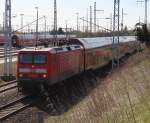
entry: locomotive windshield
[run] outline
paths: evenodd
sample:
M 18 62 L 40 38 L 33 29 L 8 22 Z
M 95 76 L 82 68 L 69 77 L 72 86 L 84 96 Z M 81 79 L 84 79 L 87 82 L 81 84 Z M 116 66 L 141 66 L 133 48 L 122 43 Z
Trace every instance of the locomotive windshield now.
M 34 56 L 34 63 L 37 64 L 45 64 L 46 62 L 46 55 L 42 55 L 39 54 L 35 55 Z
M 25 64 L 32 64 L 32 54 L 21 54 L 20 57 L 20 63 Z
M 20 54 L 19 60 L 21 64 L 45 64 L 47 62 L 47 58 L 45 54 Z

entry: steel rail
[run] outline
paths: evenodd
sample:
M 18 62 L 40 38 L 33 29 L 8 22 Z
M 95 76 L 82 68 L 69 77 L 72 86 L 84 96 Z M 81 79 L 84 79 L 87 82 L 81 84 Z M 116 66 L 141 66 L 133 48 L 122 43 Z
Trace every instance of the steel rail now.
M 12 89 L 17 88 L 17 82 L 18 81 L 7 84 L 1 85 L 0 89 L 0 93 L 2 93 Z M 15 85 L 15 83 L 16 83 L 16 84 Z
M 12 56 L 17 56 L 18 54 L 19 53 L 16 53 L 12 54 Z M 5 56 L 4 55 L 0 55 L 0 58 L 4 58 Z M 9 55 L 6 56 L 9 57 Z
M 17 82 L 17 80 L 12 80 L 14 81 L 10 81 L 5 84 L 0 85 L 0 88 L 6 86 Z
M 23 95 L 17 98 L 18 99 L 13 99 L 13 100 L 3 105 L 0 105 L 0 110 L 2 110 L 14 104 L 27 98 L 29 97 L 25 95 Z
M 4 108 L 6 109 L 0 110 L 0 121 L 1 123 L 4 119 L 5 120 L 10 117 L 16 114 L 21 111 L 22 111 L 30 106 L 30 105 L 33 103 L 23 104 L 22 100 L 21 102 L 18 102 L 12 106 L 12 105 L 8 107 Z
M 32 99 L 30 95 L 23 95 L 17 99 L 14 100 L 6 104 L 7 105 L 0 106 L 0 121 L 1 123 L 4 119 L 5 120 L 10 117 L 18 113 L 19 112 L 23 111 L 24 110 L 29 107 L 37 101 Z

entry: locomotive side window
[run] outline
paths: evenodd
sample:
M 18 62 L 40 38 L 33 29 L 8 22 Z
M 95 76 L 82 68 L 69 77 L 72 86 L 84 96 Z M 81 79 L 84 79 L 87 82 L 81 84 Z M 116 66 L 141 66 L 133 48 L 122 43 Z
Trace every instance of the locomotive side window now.
M 19 60 L 20 58 L 20 63 L 23 64 L 32 64 L 32 55 L 30 54 L 21 54 Z
M 46 55 L 45 55 L 38 54 L 34 55 L 34 63 L 37 64 L 45 64 L 47 62 L 47 58 Z

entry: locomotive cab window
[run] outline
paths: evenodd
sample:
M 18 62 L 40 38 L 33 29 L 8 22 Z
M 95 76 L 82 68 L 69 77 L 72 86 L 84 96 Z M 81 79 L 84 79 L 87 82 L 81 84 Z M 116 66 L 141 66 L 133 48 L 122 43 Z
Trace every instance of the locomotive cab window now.
M 20 59 L 20 63 L 23 64 L 32 64 L 32 55 L 30 54 L 21 54 L 19 58 Z
M 34 57 L 34 64 L 45 64 L 47 62 L 47 58 L 46 55 L 40 54 L 35 54 Z

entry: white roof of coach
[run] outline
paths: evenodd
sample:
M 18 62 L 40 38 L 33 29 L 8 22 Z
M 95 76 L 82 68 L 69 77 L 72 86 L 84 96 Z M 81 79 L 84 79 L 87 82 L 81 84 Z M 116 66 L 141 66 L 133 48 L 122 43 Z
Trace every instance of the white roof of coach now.
M 94 48 L 103 47 L 109 45 L 113 44 L 112 43 L 113 38 L 111 37 L 98 37 L 94 38 L 78 38 L 78 40 L 82 43 L 85 48 L 86 49 L 90 49 Z M 120 41 L 121 43 L 126 42 L 135 41 L 136 39 L 136 37 L 134 36 L 120 36 Z

